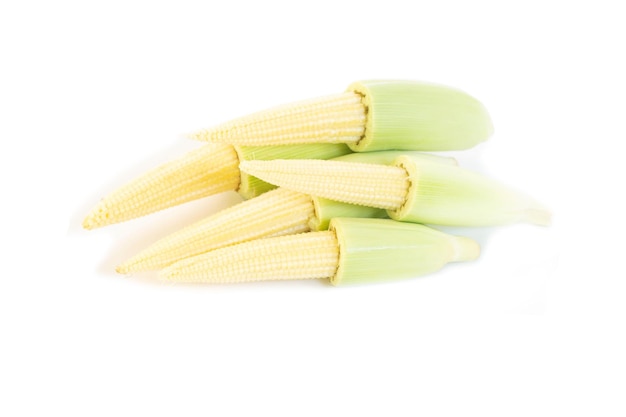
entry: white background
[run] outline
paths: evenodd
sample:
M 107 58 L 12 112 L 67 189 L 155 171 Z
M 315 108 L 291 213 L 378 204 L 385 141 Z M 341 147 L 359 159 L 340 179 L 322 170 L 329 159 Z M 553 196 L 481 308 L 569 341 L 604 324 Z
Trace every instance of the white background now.
M 0 135 L 2 276 L 0 282 L 0 414 L 8 416 L 266 415 L 485 416 L 625 415 L 626 411 L 626 305 L 624 173 L 625 111 L 624 16 L 618 1 L 335 2 L 309 2 L 33 2 L 3 1 L 0 6 Z M 554 209 L 554 224 L 548 229 L 526 225 L 466 232 L 482 241 L 483 253 L 479 262 L 450 266 L 436 275 L 390 284 L 336 288 L 318 281 L 224 286 L 176 286 L 159 284 L 153 277 L 120 277 L 112 272 L 113 266 L 150 242 L 235 201 L 233 195 L 211 198 L 142 219 L 91 232 L 80 230 L 81 218 L 103 195 L 137 175 L 198 145 L 180 135 L 278 104 L 343 91 L 351 81 L 369 78 L 399 78 L 425 80 L 456 86 L 479 98 L 491 112 L 496 132 L 489 142 L 458 157 L 463 162 L 531 193 Z

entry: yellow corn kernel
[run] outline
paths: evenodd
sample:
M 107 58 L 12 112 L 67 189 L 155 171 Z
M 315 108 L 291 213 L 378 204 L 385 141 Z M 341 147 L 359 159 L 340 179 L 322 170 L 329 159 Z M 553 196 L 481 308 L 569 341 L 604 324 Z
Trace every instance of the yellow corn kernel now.
M 243 161 L 239 164 L 241 170 L 273 184 L 311 195 L 347 203 L 394 210 L 400 207 L 405 202 L 410 183 L 406 171 L 402 168 L 384 165 L 363 163 L 336 161 L 302 160 L 274 160 L 272 161 Z
M 179 261 L 162 271 L 162 276 L 174 282 L 203 283 L 232 283 L 275 280 L 287 280 L 329 278 L 335 274 L 339 261 L 339 252 L 337 240 L 333 231 L 307 233 L 256 240 L 220 249 Z
M 203 197 L 230 190 L 236 190 L 240 181 L 237 154 L 232 146 L 221 144 L 211 144 L 192 151 L 182 157 L 160 166 L 139 177 L 109 194 L 88 214 L 83 223 L 84 229 L 91 229 L 128 220 Z
M 203 130 L 190 136 L 195 139 L 206 141 L 232 143 L 251 146 L 274 144 L 319 143 L 356 143 L 361 139 L 364 133 L 366 113 L 365 107 L 359 94 L 352 92 L 347 92 L 293 103 L 257 113 L 223 124 L 212 129 Z
M 313 201 L 310 196 L 284 189 L 276 189 L 221 211 L 158 241 L 121 265 L 115 270 L 123 274 L 142 271 L 160 269 L 182 259 L 227 246 L 259 238 L 306 232 L 310 230 L 308 224 L 314 213 Z

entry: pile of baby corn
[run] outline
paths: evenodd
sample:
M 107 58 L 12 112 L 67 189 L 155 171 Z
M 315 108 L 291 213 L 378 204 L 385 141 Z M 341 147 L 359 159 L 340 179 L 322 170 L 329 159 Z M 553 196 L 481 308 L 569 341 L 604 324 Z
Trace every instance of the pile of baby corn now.
M 523 221 L 546 226 L 550 221 L 550 212 L 528 196 L 479 173 L 460 168 L 454 159 L 424 152 L 468 149 L 487 139 L 494 129 L 484 105 L 468 94 L 446 86 L 411 81 L 377 80 L 356 82 L 348 87 L 346 92 L 303 101 L 256 113 L 191 135 L 207 144 L 143 175 L 105 197 L 84 220 L 83 227 L 91 229 L 136 218 L 189 201 L 235 189 L 245 200 L 155 242 L 117 267 L 119 273 L 126 274 L 159 269 L 161 277 L 172 282 L 218 283 L 325 278 L 335 285 L 411 278 L 436 271 L 449 262 L 475 260 L 481 250 L 474 240 L 441 232 L 429 226 L 491 226 Z

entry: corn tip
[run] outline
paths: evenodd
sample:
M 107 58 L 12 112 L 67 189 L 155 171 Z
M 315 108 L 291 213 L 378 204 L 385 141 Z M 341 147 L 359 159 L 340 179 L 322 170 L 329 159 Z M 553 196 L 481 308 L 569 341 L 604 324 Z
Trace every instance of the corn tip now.
M 146 266 L 146 261 L 140 257 L 141 253 L 138 255 L 134 256 L 119 264 L 115 269 L 117 273 L 126 275 L 127 274 L 131 274 L 133 273 L 150 271 L 152 269 Z
M 181 157 L 160 165 L 112 191 L 90 212 L 83 223 L 83 227 L 90 229 L 129 220 L 159 211 L 180 204 L 225 191 L 236 190 L 240 182 L 237 154 L 232 146 L 208 144 L 189 152 Z
M 480 255 L 481 249 L 479 244 L 475 240 L 465 237 L 459 236 L 455 236 L 452 240 L 452 244 L 454 252 L 451 261 L 456 262 L 467 261 L 471 261 L 477 259 Z
M 205 141 L 205 142 L 209 140 L 208 137 L 206 130 L 203 130 L 199 131 L 185 134 L 184 136 L 188 139 L 200 141 Z
M 115 267 L 116 274 L 117 273 L 123 275 L 129 274 L 131 272 L 129 269 L 128 265 L 126 265 L 126 262 Z
M 97 227 L 94 223 L 90 216 L 88 216 L 83 220 L 82 225 L 83 229 L 88 230 L 92 230 Z
M 105 226 L 107 224 L 106 220 L 109 216 L 109 214 L 105 207 L 99 204 L 92 209 L 84 219 L 82 223 L 82 227 L 87 230 L 92 230 L 101 227 Z
M 198 140 L 197 137 L 197 133 L 191 133 L 187 132 L 189 133 L 184 133 L 180 135 L 183 139 Z
M 540 226 L 549 226 L 552 222 L 552 215 L 551 211 L 545 208 L 541 207 L 535 207 L 527 209 L 526 214 L 526 220 L 530 223 Z

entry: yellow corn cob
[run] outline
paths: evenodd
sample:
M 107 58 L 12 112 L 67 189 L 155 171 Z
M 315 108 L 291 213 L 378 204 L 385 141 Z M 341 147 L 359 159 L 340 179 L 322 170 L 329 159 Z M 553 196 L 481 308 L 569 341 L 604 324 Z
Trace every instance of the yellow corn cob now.
M 456 226 L 489 226 L 524 221 L 541 225 L 549 225 L 551 216 L 550 211 L 528 196 L 480 174 L 451 165 L 435 163 L 410 155 L 403 155 L 398 157 L 388 166 L 339 161 L 289 160 L 259 161 L 247 161 L 240 164 L 241 170 L 276 185 L 304 193 L 348 203 L 386 209 L 390 218 L 400 221 Z
M 229 283 L 274 280 L 287 280 L 327 278 L 335 285 L 407 278 L 433 272 L 443 267 L 446 263 L 476 259 L 480 251 L 478 244 L 469 238 L 454 236 L 417 224 L 410 224 L 381 219 L 364 219 L 336 218 L 331 221 L 329 231 L 313 232 L 255 240 L 223 248 L 177 262 L 162 271 L 162 277 L 174 282 L 207 283 Z
M 290 104 L 250 115 L 219 126 L 213 129 L 203 130 L 190 136 L 195 139 L 206 141 L 234 143 L 251 146 L 271 144 L 320 143 L 355 143 L 363 136 L 365 125 L 365 108 L 359 94 L 352 92 L 346 92 Z
M 317 158 L 322 159 L 331 158 L 351 153 L 345 144 L 312 144 L 263 147 L 250 147 L 219 144 L 208 144 L 146 173 L 116 190 L 100 202 L 86 218 L 83 225 L 86 229 L 90 229 L 127 220 L 223 191 L 235 190 L 246 199 L 262 194 L 276 187 L 250 175 L 240 172 L 237 165 L 240 161 L 260 159 L 289 158 Z
M 342 202 L 392 210 L 399 208 L 405 202 L 409 186 L 409 181 L 406 171 L 401 168 L 391 166 L 374 164 L 336 161 L 300 160 L 274 160 L 269 163 L 265 161 L 244 161 L 239 164 L 241 170 L 274 184 L 300 192 Z
M 306 232 L 310 230 L 308 224 L 314 213 L 313 202 L 310 196 L 284 189 L 279 188 L 219 212 L 158 241 L 117 268 L 117 272 L 125 274 L 135 272 L 160 269 L 182 259 L 234 244 L 260 238 Z
M 256 240 L 220 249 L 182 260 L 163 270 L 162 275 L 175 282 L 195 282 L 230 283 L 275 280 L 326 278 L 333 276 L 337 268 L 339 252 L 334 232 L 324 231 Z
M 236 190 L 240 180 L 237 154 L 232 146 L 221 144 L 211 144 L 190 152 L 181 158 L 172 161 L 154 169 L 116 190 L 100 201 L 84 220 L 83 228 L 91 229 L 131 219 L 203 197 L 230 190 Z
M 461 91 L 445 86 L 413 81 L 391 80 L 369 80 L 352 83 L 347 92 L 286 105 L 234 120 L 211 129 L 203 130 L 189 136 L 199 140 L 254 146 L 314 143 L 345 143 L 355 152 L 366 152 L 395 149 L 404 150 L 438 151 L 467 149 L 487 139 L 493 130 L 490 118 L 483 105 L 472 97 Z

